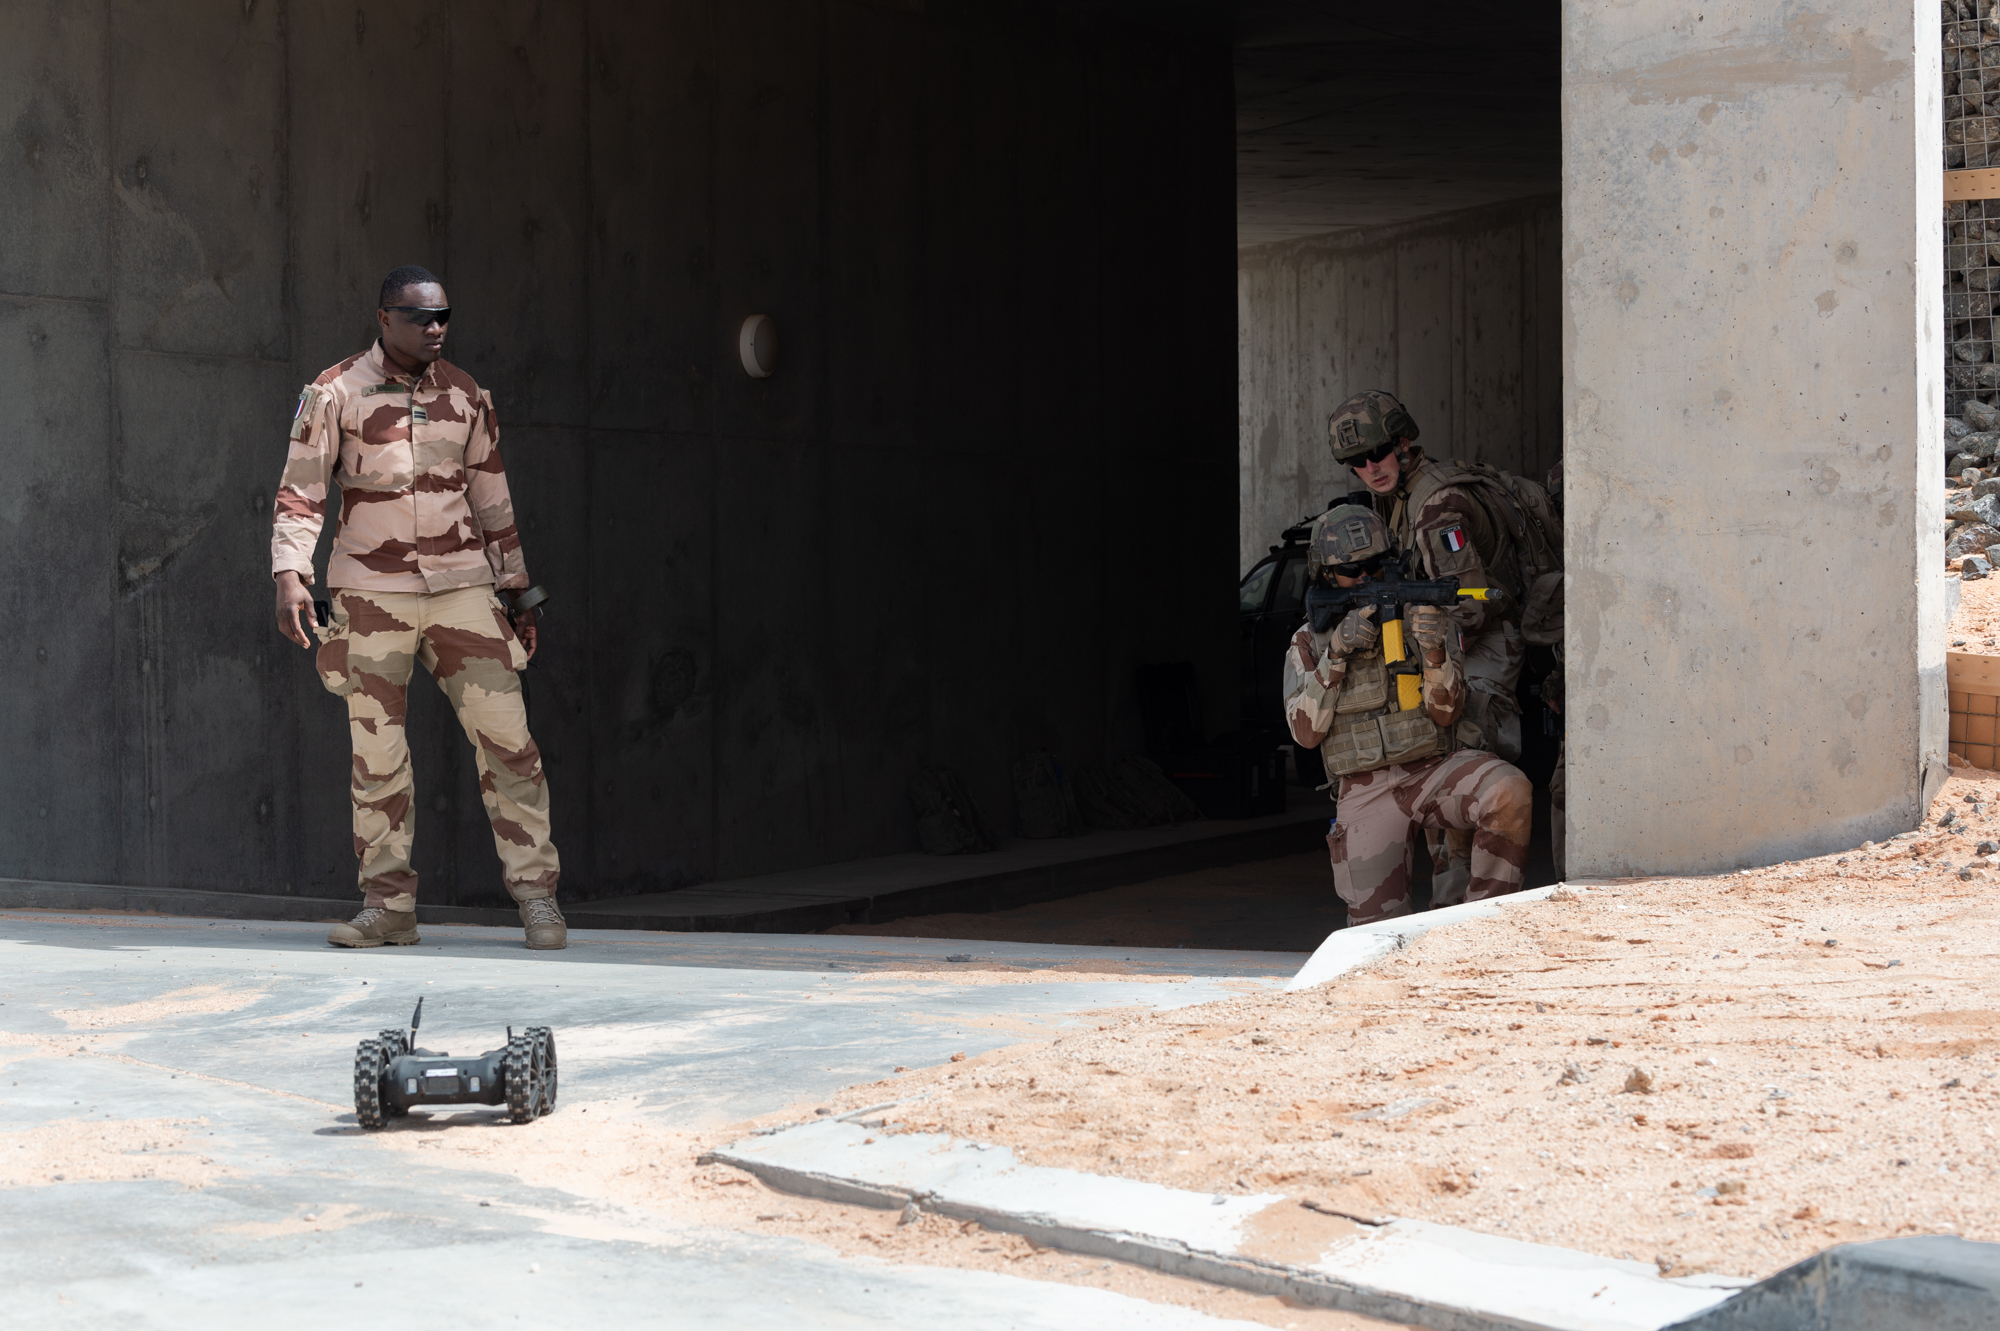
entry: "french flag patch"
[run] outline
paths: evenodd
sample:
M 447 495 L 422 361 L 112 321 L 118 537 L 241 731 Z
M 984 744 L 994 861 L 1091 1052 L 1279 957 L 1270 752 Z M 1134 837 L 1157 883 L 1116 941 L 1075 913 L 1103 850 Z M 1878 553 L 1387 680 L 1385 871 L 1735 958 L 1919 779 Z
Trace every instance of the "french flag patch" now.
M 1454 553 L 1462 551 L 1468 543 L 1463 528 L 1455 525 L 1443 531 L 1439 537 L 1440 543 L 1447 552 Z

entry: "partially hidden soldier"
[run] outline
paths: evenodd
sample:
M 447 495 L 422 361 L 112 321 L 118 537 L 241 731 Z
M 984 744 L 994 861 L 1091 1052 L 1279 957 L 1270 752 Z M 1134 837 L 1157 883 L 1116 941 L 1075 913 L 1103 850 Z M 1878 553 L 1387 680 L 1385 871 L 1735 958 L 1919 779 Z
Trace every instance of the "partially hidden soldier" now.
M 1493 586 L 1505 593 L 1497 604 L 1468 600 L 1449 613 L 1463 637 L 1467 701 L 1456 735 L 1465 746 L 1486 749 L 1511 763 L 1522 757 L 1522 722 L 1516 696 L 1528 641 L 1549 641 L 1546 624 L 1553 601 L 1556 624 L 1554 640 L 1560 641 L 1561 550 L 1559 533 L 1551 547 L 1548 533 L 1554 522 L 1544 494 L 1488 466 L 1430 459 L 1416 442 L 1420 428 L 1393 394 L 1369 389 L 1347 398 L 1329 418 L 1329 440 L 1334 459 L 1349 466 L 1369 492 L 1392 540 L 1424 578 L 1457 577 L 1466 586 Z M 1432 834 L 1434 905 L 1466 900 L 1472 872 L 1470 839 L 1463 833 Z
M 391 272 L 381 287 L 377 343 L 320 374 L 300 395 L 274 507 L 272 553 L 279 630 L 302 647 L 310 646 L 300 616 L 312 614 L 313 557 L 331 484 L 341 486 L 341 512 L 328 569 L 331 621 L 318 626 L 317 670 L 326 689 L 346 702 L 353 753 L 349 790 L 363 910 L 327 935 L 330 945 L 360 947 L 416 943 L 415 800 L 405 725 L 407 684 L 420 661 L 448 698 L 473 749 L 506 888 L 519 905 L 528 948 L 565 948 L 567 928 L 555 900 L 561 868 L 551 837 L 549 792 L 538 748 L 529 732 L 518 675 L 536 649 L 538 589 L 530 589 L 501 458 L 493 400 L 463 370 L 440 358 L 451 314 L 445 290 L 428 271 L 407 265 Z
M 1564 649 L 1558 620 L 1558 629 L 1552 647 L 1554 667 L 1542 682 L 1542 694 L 1545 704 L 1555 716 L 1559 739 L 1556 760 L 1549 783 L 1552 857 L 1558 878 L 1566 877 L 1566 740 L 1564 710 Z M 1558 517 L 1562 516 L 1562 466 L 1560 459 L 1549 471 L 1546 487 Z
M 1285 712 L 1294 743 L 1319 750 L 1328 774 L 1338 778 L 1336 822 L 1327 836 L 1333 875 L 1353 925 L 1409 913 L 1412 828 L 1461 831 L 1469 837 L 1467 899 L 1478 900 L 1515 891 L 1522 887 L 1531 817 L 1532 787 L 1520 771 L 1496 755 L 1466 746 L 1458 737 L 1468 695 L 1459 632 L 1452 613 L 1436 606 L 1410 605 L 1401 619 L 1406 643 L 1412 644 L 1421 673 L 1420 706 L 1403 711 L 1372 606 L 1356 609 L 1322 632 L 1303 624 L 1284 655 Z M 1317 519 L 1308 555 L 1310 576 L 1349 589 L 1373 578 L 1393 549 L 1380 516 L 1360 505 L 1341 505 Z

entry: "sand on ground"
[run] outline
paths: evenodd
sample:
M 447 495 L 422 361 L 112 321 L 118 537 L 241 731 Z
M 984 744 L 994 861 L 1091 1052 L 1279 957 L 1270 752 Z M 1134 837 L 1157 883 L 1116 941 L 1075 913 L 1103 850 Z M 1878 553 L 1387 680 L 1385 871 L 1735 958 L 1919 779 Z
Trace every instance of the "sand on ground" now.
M 480 1200 L 531 1216 L 556 1233 L 589 1238 L 680 1243 L 688 1240 L 687 1225 L 701 1225 L 789 1236 L 823 1244 L 845 1255 L 896 1264 L 984 1271 L 1108 1290 L 1144 1300 L 1296 1331 L 1388 1331 L 1396 1325 L 1348 1313 L 1292 1306 L 1282 1299 L 1254 1295 L 1139 1267 L 1039 1246 L 1024 1238 L 925 1212 L 905 1223 L 899 1212 L 836 1204 L 779 1192 L 735 1169 L 697 1163 L 702 1152 L 757 1128 L 813 1116 L 813 1108 L 800 1106 L 713 1132 L 687 1133 L 651 1124 L 637 1113 L 637 1102 L 600 1101 L 560 1107 L 556 1115 L 517 1127 L 490 1115 L 412 1116 L 364 1138 L 371 1149 L 418 1154 L 429 1163 L 482 1171 L 467 1178 L 489 1184 L 496 1173 L 598 1200 L 607 1208 L 586 1216 L 536 1210 L 497 1187 Z
M 1999 877 L 1978 850 L 2000 831 L 2000 773 L 1954 774 L 1919 832 L 1845 853 L 1725 876 L 1622 881 L 1547 902 L 1501 902 L 1501 918 L 1440 928 L 1384 961 L 1312 991 L 1255 995 L 1189 1009 L 1110 1019 L 1093 1030 L 855 1089 L 846 1100 L 907 1100 L 890 1115 L 896 1127 L 1002 1143 L 1028 1161 L 1206 1191 L 1275 1192 L 1368 1221 L 1399 1214 L 1658 1264 L 1663 1271 L 1763 1276 L 1834 1242 L 1934 1231 L 2000 1241 L 1995 1124 L 2000 1122 L 2000 996 L 1991 959 L 2000 945 Z

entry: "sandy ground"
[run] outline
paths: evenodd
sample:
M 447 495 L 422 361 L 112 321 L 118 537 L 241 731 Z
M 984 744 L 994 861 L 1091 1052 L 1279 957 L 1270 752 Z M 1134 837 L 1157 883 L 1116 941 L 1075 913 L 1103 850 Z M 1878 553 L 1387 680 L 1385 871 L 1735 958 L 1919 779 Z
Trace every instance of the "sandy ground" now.
M 1029 1161 L 1209 1191 L 1286 1193 L 1299 1209 L 1272 1213 L 1270 1244 L 1320 1245 L 1337 1228 L 1398 1214 L 1657 1263 L 1662 1271 L 1764 1275 L 1834 1242 L 1931 1231 L 1999 1241 L 2000 1002 L 1991 962 L 2000 946 L 1999 876 L 1977 849 L 2000 834 L 2000 773 L 1956 771 L 1920 832 L 1881 845 L 1730 876 L 1609 883 L 1560 901 L 1504 903 L 1501 918 L 1436 930 L 1382 963 L 1305 994 L 1262 993 L 1167 1013 L 1105 1013 L 1095 1030 L 1042 1039 L 874 1083 L 709 1133 L 681 1133 L 647 1122 L 632 1103 L 569 1103 L 553 1118 L 516 1128 L 479 1115 L 417 1116 L 366 1138 L 372 1147 L 493 1171 L 605 1201 L 600 1221 L 548 1214 L 551 1226 L 600 1225 L 605 1235 L 684 1241 L 687 1223 L 782 1233 L 887 1262 L 942 1265 L 1093 1286 L 1276 1327 L 1352 1331 L 1388 1325 L 1062 1253 L 972 1225 L 836 1205 L 779 1193 L 734 1170 L 695 1164 L 701 1151 L 759 1128 L 898 1099 L 892 1126 L 1005 1143 Z M 841 928 L 830 932 L 1170 946 L 1284 946 L 1301 905 L 1326 887 L 1318 853 L 992 914 Z M 214 1177 L 197 1122 L 79 1119 L 9 1136 L 0 1187 L 40 1181 L 54 1168 L 100 1177 L 166 1176 L 197 1187 Z M 1097 967 L 1050 971 L 980 965 L 871 974 L 868 982 L 922 987 L 1105 978 Z M 81 1036 L 170 1011 L 230 1010 L 244 991 L 183 990 L 146 1005 L 61 1012 Z M 1949 634 L 1956 650 L 1993 650 L 2000 633 L 2000 579 L 1969 583 Z M 1219 944 L 1186 923 L 1203 893 L 1240 940 Z M 0 1051 L 1 1059 L 65 1056 L 61 1040 L 40 1037 Z M 366 1220 L 326 1210 L 285 1222 L 300 1232 Z
M 733 1169 L 695 1164 L 700 1152 L 759 1126 L 798 1120 L 813 1110 L 797 1107 L 716 1133 L 692 1134 L 665 1129 L 633 1117 L 631 1103 L 597 1102 L 565 1107 L 554 1117 L 516 1128 L 484 1115 L 410 1119 L 366 1138 L 384 1151 L 420 1153 L 430 1163 L 499 1171 L 532 1183 L 603 1200 L 609 1206 L 599 1219 L 580 1221 L 570 1214 L 533 1213 L 554 1230 L 583 1237 L 686 1242 L 685 1225 L 708 1225 L 792 1236 L 829 1246 L 844 1254 L 898 1263 L 993 1271 L 1025 1278 L 1085 1285 L 1224 1317 L 1307 1331 L 1383 1331 L 1392 1324 L 1344 1313 L 1309 1309 L 1140 1268 L 1038 1247 L 1025 1239 L 926 1214 L 904 1225 L 898 1213 L 832 1204 L 778 1192 Z M 521 1210 L 504 1195 L 495 1195 L 492 1206 Z
M 1204 1190 L 1276 1191 L 1366 1220 L 1397 1214 L 1658 1263 L 1663 1270 L 1765 1275 L 1834 1242 L 1928 1231 L 2000 1241 L 1994 1125 L 2000 1118 L 2000 998 L 1991 960 L 2000 944 L 1999 878 L 1974 851 L 2000 828 L 2000 773 L 1954 775 L 1920 834 L 1851 852 L 1724 877 L 1605 884 L 1568 901 L 1507 903 L 1501 919 L 1439 929 L 1381 964 L 1305 994 L 1263 994 L 1193 1009 L 1110 1020 L 1095 1030 L 853 1090 L 852 1103 L 923 1096 L 891 1115 L 903 1127 L 1006 1143 L 1032 1161 Z M 1961 833 L 1937 830 L 1947 810 Z
M 43 1185 L 48 1183 L 150 1180 L 170 1180 L 191 1187 L 201 1187 L 228 1173 L 200 1152 L 199 1139 L 209 1134 L 203 1121 L 160 1119 L 93 1120 L 78 1118 L 0 1133 L 0 1188 Z
M 1962 595 L 1960 609 L 1948 625 L 1948 643 L 1953 650 L 1992 654 L 2000 649 L 2000 578 L 1990 578 L 1961 583 Z

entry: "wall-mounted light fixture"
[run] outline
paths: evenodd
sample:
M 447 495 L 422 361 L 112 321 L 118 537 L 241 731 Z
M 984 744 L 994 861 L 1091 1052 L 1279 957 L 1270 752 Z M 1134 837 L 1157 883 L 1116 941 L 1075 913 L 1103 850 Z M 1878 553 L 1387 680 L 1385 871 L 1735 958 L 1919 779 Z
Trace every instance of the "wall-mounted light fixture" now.
M 745 319 L 739 331 L 739 353 L 743 370 L 752 378 L 768 378 L 774 373 L 778 351 L 778 337 L 775 324 L 767 315 L 757 314 Z

